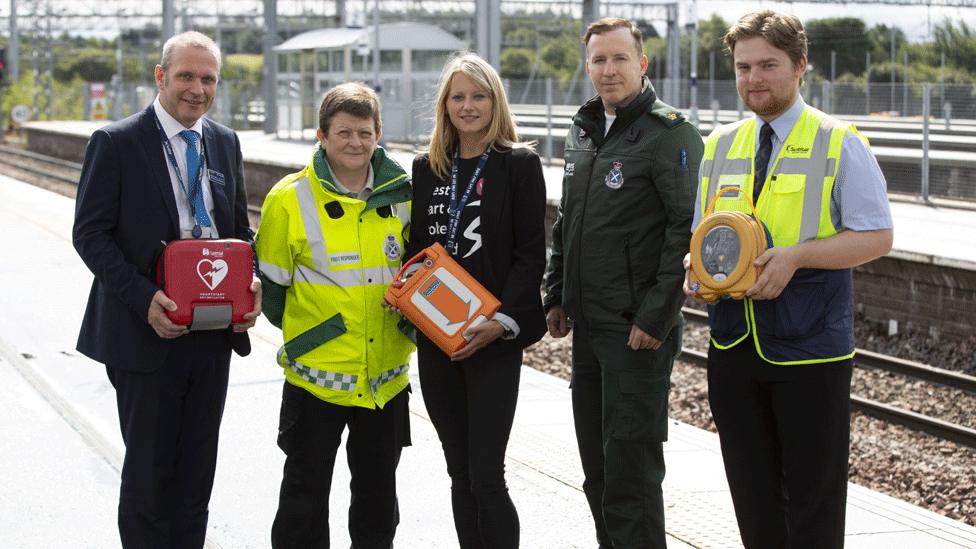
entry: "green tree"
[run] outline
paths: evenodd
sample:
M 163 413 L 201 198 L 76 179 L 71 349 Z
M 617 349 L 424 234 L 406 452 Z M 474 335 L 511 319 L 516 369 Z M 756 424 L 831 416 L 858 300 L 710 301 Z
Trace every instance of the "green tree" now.
M 967 71 L 971 74 L 976 74 L 976 32 L 964 21 L 960 21 L 958 29 L 950 20 L 946 19 L 941 24 L 937 25 L 934 31 L 934 45 L 939 54 L 945 52 L 947 65 L 956 67 Z
M 815 19 L 805 23 L 804 27 L 809 40 L 808 59 L 814 71 L 825 78 L 829 78 L 831 74 L 831 52 L 836 53 L 836 76 L 844 73 L 861 74 L 865 69 L 865 53 L 871 46 L 864 22 L 859 18 L 840 17 L 836 18 Z
M 580 63 L 581 51 L 580 44 L 577 39 L 569 34 L 564 34 L 549 41 L 542 46 L 541 51 L 542 71 L 544 76 L 565 80 L 572 77 Z
M 533 65 L 535 61 L 535 54 L 534 50 L 527 48 L 507 48 L 502 52 L 501 59 L 501 69 L 500 73 L 503 78 L 520 79 L 527 79 L 531 73 Z

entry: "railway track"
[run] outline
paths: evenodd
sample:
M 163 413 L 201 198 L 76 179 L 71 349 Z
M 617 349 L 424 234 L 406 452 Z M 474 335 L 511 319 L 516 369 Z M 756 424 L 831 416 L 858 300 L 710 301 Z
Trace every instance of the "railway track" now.
M 872 400 L 852 395 L 851 400 L 854 409 L 882 420 L 924 432 L 971 447 L 976 449 L 976 430 Z M 946 370 L 857 348 L 855 360 L 856 366 L 876 369 L 976 394 L 976 377 Z M 9 146 L 0 146 L 0 163 L 32 177 L 65 185 L 76 186 L 81 172 L 81 164 L 63 160 Z M 685 348 L 682 354 L 685 361 L 704 368 L 707 358 L 705 353 Z M 707 315 L 702 311 L 684 307 L 683 312 L 687 321 L 697 323 L 707 323 Z M 260 214 L 260 207 L 248 204 L 249 213 Z
M 0 164 L 5 165 L 36 178 L 40 178 L 48 182 L 77 186 L 80 176 L 82 165 L 78 163 L 64 160 L 40 154 L 15 147 L 0 145 Z M 252 214 L 260 214 L 261 207 L 248 203 L 248 211 Z
M 976 429 L 954 424 L 943 420 L 852 394 L 851 401 L 853 409 L 888 422 L 928 433 L 945 440 L 949 440 L 976 449 Z M 976 394 L 976 377 L 946 370 L 927 365 L 856 348 L 855 365 L 860 367 L 872 368 Z M 707 362 L 707 354 L 693 349 L 684 349 L 681 358 L 694 366 L 705 367 Z M 707 323 L 707 315 L 702 311 L 685 307 L 683 311 L 686 321 L 697 323 Z

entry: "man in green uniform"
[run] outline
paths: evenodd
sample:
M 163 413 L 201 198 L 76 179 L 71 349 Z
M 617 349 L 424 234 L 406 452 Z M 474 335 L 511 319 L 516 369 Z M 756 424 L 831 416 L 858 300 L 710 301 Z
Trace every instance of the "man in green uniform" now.
M 680 349 L 683 270 L 680 263 L 689 246 L 696 179 L 703 151 L 701 135 L 676 110 L 659 100 L 645 73 L 649 59 L 643 54 L 641 31 L 627 19 L 609 18 L 591 23 L 583 39 L 587 52 L 586 69 L 599 95 L 583 105 L 575 117 L 565 144 L 565 170 L 560 211 L 553 229 L 553 251 L 547 272 L 545 304 L 550 335 L 563 338 L 573 328 L 572 396 L 576 431 L 585 476 L 584 490 L 592 512 L 600 548 L 666 548 L 662 486 L 665 471 L 663 443 L 667 436 L 667 404 L 672 363 Z

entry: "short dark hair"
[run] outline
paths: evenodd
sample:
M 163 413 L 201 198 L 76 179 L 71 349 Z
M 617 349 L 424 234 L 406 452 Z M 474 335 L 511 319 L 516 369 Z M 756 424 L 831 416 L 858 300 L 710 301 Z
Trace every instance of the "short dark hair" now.
M 381 132 L 380 106 L 379 99 L 374 90 L 364 84 L 357 82 L 351 82 L 338 85 L 330 89 L 323 98 L 319 111 L 319 126 L 323 133 L 327 134 L 333 117 L 339 112 L 343 112 L 359 118 L 373 118 L 376 133 Z
M 601 35 L 619 28 L 623 28 L 629 30 L 635 41 L 638 55 L 643 55 L 643 40 L 642 33 L 638 27 L 631 21 L 626 19 L 613 17 L 609 17 L 595 21 L 589 25 L 583 37 L 582 41 L 585 47 L 593 35 Z
M 798 18 L 792 15 L 781 14 L 770 10 L 761 10 L 748 13 L 739 19 L 728 31 L 723 37 L 723 41 L 730 55 L 734 55 L 735 44 L 739 41 L 759 37 L 765 39 L 770 45 L 787 53 L 795 67 L 803 57 L 807 57 L 808 40 L 802 24 Z

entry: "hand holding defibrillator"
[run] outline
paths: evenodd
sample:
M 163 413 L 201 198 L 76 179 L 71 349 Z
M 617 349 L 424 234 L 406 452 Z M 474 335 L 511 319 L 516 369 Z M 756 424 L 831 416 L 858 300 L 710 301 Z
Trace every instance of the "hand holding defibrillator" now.
M 501 303 L 453 259 L 442 245 L 435 243 L 412 258 L 403 265 L 384 296 L 392 310 L 402 314 L 453 360 L 462 360 L 469 357 L 479 349 L 501 336 L 504 330 L 499 323 L 489 321 L 500 308 Z
M 713 212 L 717 200 L 724 194 L 731 191 L 742 192 L 740 188 L 732 186 L 721 189 L 708 207 L 701 222 L 692 235 L 690 250 L 684 261 L 686 271 L 685 294 L 710 303 L 725 297 L 736 299 L 747 297 L 758 299 L 770 299 L 777 296 L 791 276 L 792 271 L 780 287 L 780 272 L 774 277 L 761 277 L 765 264 L 774 256 L 782 253 L 781 249 L 773 249 L 771 236 L 759 219 L 751 202 L 752 215 L 737 211 L 725 211 Z

